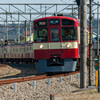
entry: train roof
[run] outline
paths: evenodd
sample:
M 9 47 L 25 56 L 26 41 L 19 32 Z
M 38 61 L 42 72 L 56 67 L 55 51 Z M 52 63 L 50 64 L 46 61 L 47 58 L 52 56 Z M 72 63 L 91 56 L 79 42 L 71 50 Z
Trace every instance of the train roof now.
M 61 16 L 63 15 L 59 15 L 57 16 L 53 16 L 45 17 L 34 20 L 35 21 L 37 21 L 47 19 L 59 19 L 57 18 L 62 19 L 64 19 L 62 18 L 67 19 L 75 21 L 79 21 L 78 20 L 77 18 L 73 16 L 67 15 Z

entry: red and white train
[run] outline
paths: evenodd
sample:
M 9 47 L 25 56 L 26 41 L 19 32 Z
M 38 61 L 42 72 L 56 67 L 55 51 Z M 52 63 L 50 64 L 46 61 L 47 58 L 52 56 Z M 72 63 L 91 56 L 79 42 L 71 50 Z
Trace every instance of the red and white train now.
M 64 16 L 51 16 L 49 17 L 40 18 L 35 20 L 34 20 L 33 24 L 34 42 L 30 44 L 19 45 L 9 46 L 5 46 L 5 48 L 1 47 L 0 48 L 0 61 L 2 61 L 4 57 L 6 61 L 9 62 L 9 61 L 16 62 L 36 62 L 38 72 L 64 72 L 75 71 L 76 69 L 77 62 L 79 61 L 80 57 L 80 22 L 76 18 Z M 87 48 L 88 48 L 89 40 L 89 31 L 87 27 Z M 87 58 L 89 54 L 88 49 L 87 49 Z

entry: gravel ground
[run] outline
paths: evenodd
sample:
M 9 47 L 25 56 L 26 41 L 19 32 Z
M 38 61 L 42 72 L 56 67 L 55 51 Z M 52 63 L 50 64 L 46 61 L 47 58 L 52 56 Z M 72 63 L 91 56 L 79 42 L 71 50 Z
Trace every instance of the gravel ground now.
M 50 98 L 50 94 L 57 94 L 66 93 L 70 93 L 72 91 L 77 89 L 78 87 L 77 88 L 79 81 L 79 80 L 78 78 L 76 82 L 74 82 L 74 83 L 69 81 L 69 77 L 63 77 L 62 82 L 63 83 L 60 83 L 59 78 L 56 78 L 50 79 L 50 84 L 48 84 L 48 80 L 47 79 L 41 80 L 36 81 L 36 86 L 34 87 L 33 88 L 32 81 L 31 82 L 27 82 L 17 83 L 17 89 L 15 93 L 14 89 L 13 84 L 5 85 L 0 86 L 0 99 L 3 100 L 49 100 Z
M 4 64 L 0 64 L 0 79 L 9 78 L 23 77 L 25 77 L 36 74 L 37 73 L 34 68 L 34 65 L 32 64 L 28 65 L 30 64 L 8 64 L 10 65 Z
M 21 70 L 14 68 L 8 65 L 2 64 L 0 64 L 0 78 L 6 77 L 9 76 L 13 76 L 17 74 L 21 73 Z
M 91 89 L 93 90 L 89 90 L 75 93 L 68 93 L 62 96 L 63 95 L 59 95 L 55 96 L 55 99 L 53 100 L 100 100 L 100 94 L 96 92 L 98 91 L 95 89 Z
M 2 85 L 0 87 L 0 100 L 50 100 L 50 94 L 54 94 L 55 96 L 55 100 L 100 100 L 100 95 L 97 93 L 95 92 L 98 91 L 93 89 L 93 92 L 91 92 L 92 90 L 83 91 L 79 92 L 74 92 L 74 93 L 71 91 L 75 91 L 80 90 L 79 85 L 80 87 L 80 79 L 76 77 L 78 76 L 76 75 L 71 76 L 73 77 L 68 76 L 64 77 L 62 77 L 62 81 L 61 83 L 59 78 L 53 78 L 49 80 L 50 83 L 48 84 L 48 79 L 41 80 L 35 81 L 35 82 L 34 86 L 32 81 L 23 82 L 19 83 L 16 83 L 16 89 L 14 89 L 14 84 Z M 95 76 L 93 73 L 93 75 L 92 82 L 94 86 L 95 83 Z M 61 98 L 64 97 L 66 98 Z

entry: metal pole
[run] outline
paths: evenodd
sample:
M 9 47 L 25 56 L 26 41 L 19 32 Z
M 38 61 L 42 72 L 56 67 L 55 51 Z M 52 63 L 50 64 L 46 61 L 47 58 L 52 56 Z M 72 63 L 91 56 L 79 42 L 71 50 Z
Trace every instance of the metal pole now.
M 81 1 L 80 5 L 81 7 L 81 11 L 80 26 L 81 26 L 80 33 L 80 88 L 86 88 L 87 86 L 87 37 L 86 39 L 87 35 L 86 37 L 87 29 L 87 0 L 81 0 L 80 3 Z
M 74 9 L 72 4 L 72 17 L 74 14 Z
M 8 42 L 8 23 L 7 16 L 7 12 L 6 14 L 6 39 Z
M 100 64 L 99 60 L 100 62 L 99 49 L 99 6 L 97 4 L 97 34 L 98 32 L 97 37 L 97 51 L 98 63 L 98 92 L 100 92 Z M 99 5 L 99 2 L 98 3 Z
M 42 5 L 40 5 L 40 11 L 43 18 L 42 8 Z
M 92 0 L 90 0 L 90 24 L 89 28 L 90 32 L 89 37 L 90 38 L 89 41 L 89 86 L 91 86 L 91 82 L 92 70 L 92 48 L 93 50 L 92 41 Z
M 27 21 L 25 19 L 25 44 L 27 40 Z
M 20 42 L 20 22 L 19 24 L 20 17 L 18 12 L 18 45 Z
M 57 15 L 57 4 L 56 6 L 56 17 Z
M 45 5 L 45 18 L 46 16 L 46 9 L 47 7 Z
M 100 55 L 98 55 L 98 93 L 100 93 Z
M 31 40 L 31 10 L 30 12 L 30 42 Z
M 99 56 L 99 13 L 98 15 L 99 11 L 99 6 L 97 4 L 97 56 Z

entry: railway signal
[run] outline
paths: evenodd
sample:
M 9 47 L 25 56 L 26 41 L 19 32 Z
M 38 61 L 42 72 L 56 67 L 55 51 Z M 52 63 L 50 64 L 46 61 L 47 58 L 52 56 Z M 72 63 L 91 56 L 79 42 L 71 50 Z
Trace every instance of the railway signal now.
M 98 70 L 98 59 L 94 59 L 94 66 L 95 70 Z
M 5 39 L 5 45 L 9 44 L 8 43 L 7 39 L 6 41 Z
M 95 76 L 95 83 L 97 87 L 98 84 L 98 59 L 94 59 L 94 67 L 96 71 Z

